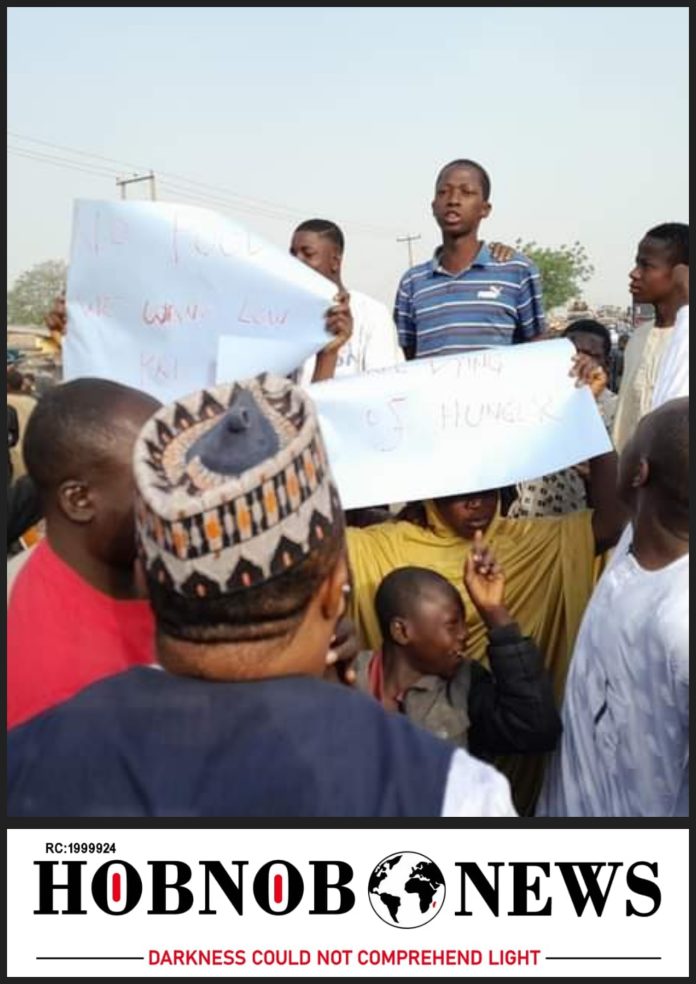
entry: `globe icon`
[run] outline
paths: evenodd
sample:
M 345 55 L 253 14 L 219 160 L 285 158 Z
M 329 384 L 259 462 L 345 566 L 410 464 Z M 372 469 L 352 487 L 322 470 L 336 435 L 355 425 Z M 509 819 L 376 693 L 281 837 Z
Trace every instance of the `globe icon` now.
M 445 896 L 445 883 L 441 870 L 431 859 L 419 853 L 411 852 L 402 852 L 389 855 L 376 866 L 369 879 L 368 892 L 370 903 L 375 913 L 387 924 L 401 928 L 417 928 L 431 921 L 441 910 Z

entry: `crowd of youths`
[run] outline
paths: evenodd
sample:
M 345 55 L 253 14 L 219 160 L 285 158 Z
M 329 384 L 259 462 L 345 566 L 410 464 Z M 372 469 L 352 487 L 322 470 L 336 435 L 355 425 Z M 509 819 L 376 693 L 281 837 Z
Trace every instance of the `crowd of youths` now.
M 415 360 L 510 344 L 544 343 L 547 334 L 539 273 L 527 258 L 503 244 L 482 242 L 478 227 L 491 211 L 489 175 L 477 162 L 457 159 L 438 172 L 432 209 L 443 240 L 433 259 L 406 272 L 397 289 L 394 313 L 342 281 L 344 238 L 336 223 L 313 218 L 292 234 L 290 252 L 336 284 L 336 301 L 325 317 L 330 342 L 289 378 L 267 375 L 206 389 L 162 406 L 149 395 L 103 379 L 83 378 L 55 386 L 30 407 L 18 429 L 9 495 L 8 541 L 27 520 L 27 496 L 45 524 L 45 538 L 8 565 L 8 813 L 13 816 L 222 816 L 349 817 L 684 816 L 688 809 L 688 227 L 677 222 L 654 227 L 641 239 L 630 281 L 634 299 L 655 305 L 655 324 L 637 330 L 628 343 L 619 394 L 608 391 L 611 341 L 605 327 L 593 320 L 574 321 L 564 332 L 577 351 L 567 371 L 590 390 L 617 449 L 518 486 L 344 513 L 313 405 L 311 383 Z M 8 372 L 8 408 L 23 380 Z M 64 304 L 50 316 L 65 326 Z

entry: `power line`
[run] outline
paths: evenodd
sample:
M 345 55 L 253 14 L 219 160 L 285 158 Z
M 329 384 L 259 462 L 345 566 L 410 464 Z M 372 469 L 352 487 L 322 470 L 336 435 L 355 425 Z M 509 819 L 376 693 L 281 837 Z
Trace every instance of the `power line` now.
M 171 181 L 161 181 L 160 187 L 170 190 L 177 199 L 196 205 L 213 205 L 219 209 L 224 209 L 230 212 L 241 212 L 246 214 L 257 215 L 286 222 L 289 216 L 252 205 L 244 204 L 240 202 L 197 192 Z M 8 153 L 30 160 L 73 170 L 93 176 L 114 179 L 119 177 L 124 171 L 104 167 L 100 165 L 93 165 L 78 163 L 65 158 L 36 151 L 30 151 L 10 146 L 7 149 Z M 117 180 L 117 185 L 123 183 Z
M 305 218 L 309 210 L 303 210 L 269 201 L 241 195 L 228 189 L 205 182 L 162 170 L 156 169 L 159 178 L 172 187 L 190 185 L 201 189 L 205 192 L 212 192 L 211 201 L 217 194 L 217 200 L 227 201 L 231 206 L 247 212 L 256 211 L 269 217 L 291 221 L 299 217 Z M 142 172 L 150 169 L 143 166 L 43 140 L 13 131 L 7 131 L 9 136 L 52 149 L 107 163 L 116 164 L 122 168 L 131 168 Z M 386 238 L 391 238 L 394 234 L 392 230 L 366 223 L 350 220 L 343 223 L 356 231 L 361 231 L 369 235 Z
M 43 154 L 12 147 L 7 148 L 8 153 L 42 163 L 48 163 L 76 170 L 96 176 L 105 177 L 113 177 L 121 172 L 114 170 L 110 171 L 100 168 L 98 170 L 96 165 L 89 166 L 63 158 Z

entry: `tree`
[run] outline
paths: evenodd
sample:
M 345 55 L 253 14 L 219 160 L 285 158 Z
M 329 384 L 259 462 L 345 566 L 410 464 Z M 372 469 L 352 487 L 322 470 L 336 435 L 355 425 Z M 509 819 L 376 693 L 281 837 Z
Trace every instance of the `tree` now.
M 584 247 L 577 241 L 570 246 L 562 245 L 556 249 L 541 247 L 534 242 L 523 243 L 519 238 L 515 244 L 517 249 L 535 263 L 540 272 L 544 303 L 547 311 L 564 304 L 572 298 L 578 297 L 581 293 L 580 284 L 590 279 L 594 271 Z
M 67 264 L 63 261 L 52 260 L 38 264 L 18 276 L 7 296 L 7 323 L 11 325 L 43 325 L 45 315 L 50 311 L 55 297 L 66 289 Z

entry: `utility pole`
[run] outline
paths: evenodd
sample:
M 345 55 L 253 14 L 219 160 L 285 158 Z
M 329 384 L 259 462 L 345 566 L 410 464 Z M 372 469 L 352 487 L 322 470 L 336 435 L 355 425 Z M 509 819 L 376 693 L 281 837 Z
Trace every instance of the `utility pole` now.
M 415 235 L 407 235 L 403 237 L 397 237 L 396 242 L 406 242 L 407 244 L 409 259 L 409 267 L 413 267 L 412 242 L 413 242 L 421 238 L 420 234 Z
M 143 181 L 150 181 L 150 200 L 156 201 L 155 178 L 154 172 L 150 171 L 150 173 L 145 175 L 134 175 L 133 177 L 125 179 L 117 179 L 116 183 L 120 188 L 120 195 L 121 199 L 126 199 L 126 185 Z

